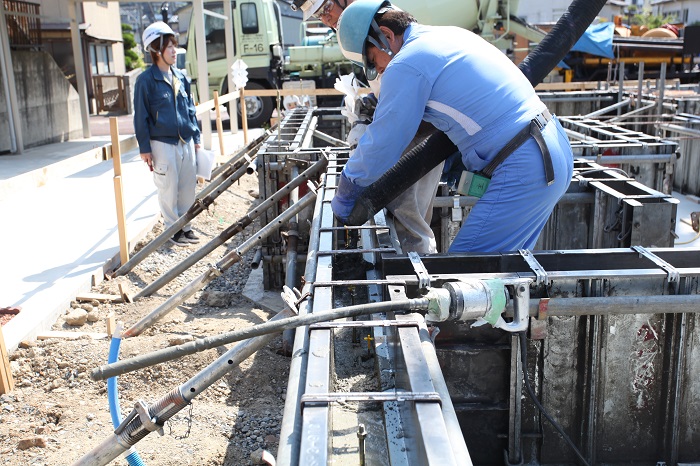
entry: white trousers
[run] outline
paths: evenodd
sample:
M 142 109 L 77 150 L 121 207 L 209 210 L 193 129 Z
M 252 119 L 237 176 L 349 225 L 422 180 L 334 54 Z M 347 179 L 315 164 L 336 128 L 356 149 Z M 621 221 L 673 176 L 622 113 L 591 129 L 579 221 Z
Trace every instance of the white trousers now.
M 179 142 L 176 146 L 158 141 L 151 140 L 154 182 L 158 192 L 159 205 L 166 229 L 175 223 L 190 207 L 193 203 L 195 198 L 196 176 L 196 161 L 194 143 L 193 139 L 188 143 Z M 191 227 L 187 224 L 183 227 L 183 231 L 189 231 Z
M 434 201 L 442 173 L 444 162 L 436 167 L 387 205 L 387 209 L 394 215 L 397 234 L 403 253 L 414 252 L 420 254 L 437 253 L 435 236 L 430 226 Z

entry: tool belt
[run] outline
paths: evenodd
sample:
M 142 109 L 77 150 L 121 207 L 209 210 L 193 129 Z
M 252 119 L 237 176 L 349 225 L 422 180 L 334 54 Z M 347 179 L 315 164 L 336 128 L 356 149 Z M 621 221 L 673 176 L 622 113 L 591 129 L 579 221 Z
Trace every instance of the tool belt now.
M 550 153 L 545 142 L 541 131 L 552 118 L 551 112 L 545 110 L 530 121 L 529 125 L 524 128 L 513 137 L 498 153 L 494 158 L 480 173 L 482 175 L 490 179 L 497 167 L 532 136 L 539 146 L 543 159 L 547 184 L 550 185 L 554 182 L 554 171 Z

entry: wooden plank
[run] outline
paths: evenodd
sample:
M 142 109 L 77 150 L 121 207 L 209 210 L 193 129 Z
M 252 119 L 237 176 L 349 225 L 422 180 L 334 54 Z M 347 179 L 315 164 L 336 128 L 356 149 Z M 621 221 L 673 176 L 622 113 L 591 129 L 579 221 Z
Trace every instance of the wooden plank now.
M 11 372 L 8 354 L 4 340 L 2 327 L 0 325 L 0 394 L 10 393 L 14 388 L 14 381 Z
M 115 303 L 122 302 L 122 297 L 118 295 L 107 294 L 97 293 L 83 293 L 83 294 L 76 296 L 76 300 L 82 302 L 87 302 L 95 300 L 102 302 Z
M 78 339 L 85 336 L 89 337 L 93 339 L 105 339 L 109 336 L 107 333 L 91 332 L 80 332 L 58 331 L 47 331 L 37 335 L 37 340 L 44 340 L 54 338 L 73 340 Z

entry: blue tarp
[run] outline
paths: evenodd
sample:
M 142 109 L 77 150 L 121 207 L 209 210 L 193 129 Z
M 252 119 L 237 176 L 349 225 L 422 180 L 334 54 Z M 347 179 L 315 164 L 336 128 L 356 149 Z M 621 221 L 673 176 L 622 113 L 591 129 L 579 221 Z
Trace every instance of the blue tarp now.
M 576 44 L 572 47 L 571 51 L 575 51 L 582 52 L 611 59 L 615 57 L 613 50 L 613 37 L 615 29 L 615 24 L 611 22 L 607 22 L 589 26 Z M 568 69 L 569 68 L 562 60 L 558 66 Z

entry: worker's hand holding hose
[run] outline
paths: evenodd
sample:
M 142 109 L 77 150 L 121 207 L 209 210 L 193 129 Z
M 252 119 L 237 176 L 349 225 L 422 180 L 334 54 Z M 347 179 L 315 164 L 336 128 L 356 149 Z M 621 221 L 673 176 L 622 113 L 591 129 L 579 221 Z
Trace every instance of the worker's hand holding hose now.
M 150 153 L 141 153 L 140 156 L 143 161 L 147 164 L 151 172 L 152 170 L 153 172 L 153 167 L 152 154 Z
M 331 203 L 332 209 L 335 216 L 343 225 L 351 213 L 359 196 L 363 193 L 366 188 L 355 184 L 346 177 L 344 172 L 341 172 L 341 174 L 335 195 Z

